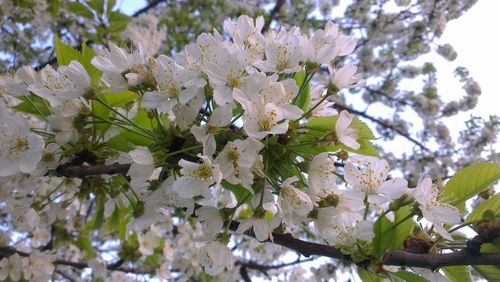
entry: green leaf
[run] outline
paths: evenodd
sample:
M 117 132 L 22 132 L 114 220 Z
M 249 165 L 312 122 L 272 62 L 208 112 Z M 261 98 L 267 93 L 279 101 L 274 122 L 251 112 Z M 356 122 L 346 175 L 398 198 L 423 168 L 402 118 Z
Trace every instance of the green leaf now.
M 109 16 L 110 30 L 113 33 L 121 33 L 126 28 L 128 24 L 132 19 L 132 18 L 119 12 L 118 12 L 112 11 L 114 12 L 110 12 Z
M 88 7 L 83 4 L 79 2 L 67 2 L 66 4 L 69 11 L 75 14 L 83 17 L 88 19 L 92 19 L 94 18 L 94 14 L 92 12 Z
M 306 128 L 307 128 L 324 132 L 328 132 L 334 129 L 337 118 L 337 116 L 329 116 L 327 117 L 319 117 L 311 120 L 306 124 Z
M 412 228 L 413 224 L 411 220 L 406 220 L 393 229 L 392 233 L 393 235 L 392 241 L 390 243 L 390 250 L 396 250 L 400 249 L 403 245 L 404 240 L 408 237 Z M 406 217 L 411 213 L 411 208 L 407 206 L 401 208 L 395 212 L 395 217 L 394 222 L 399 222 Z
M 11 108 L 18 112 L 26 113 L 34 115 L 40 117 L 46 117 L 52 114 L 51 113 L 50 111 L 47 107 L 42 98 L 32 94 L 31 93 L 28 97 L 22 96 L 23 97 L 18 97 L 22 102 Z
M 126 152 L 133 150 L 133 147 L 129 142 L 124 134 L 120 134 L 118 135 L 113 137 L 109 139 L 106 143 L 108 147 L 119 151 Z
M 470 213 L 465 221 L 466 224 L 472 223 L 474 222 L 482 219 L 482 215 L 484 211 L 488 210 L 488 209 L 492 211 L 495 216 L 496 217 L 500 217 L 500 194 L 495 194 L 476 208 Z
M 99 14 L 103 14 L 104 10 L 104 0 L 87 0 L 87 4 L 95 10 Z
M 106 11 L 108 14 L 112 12 L 112 10 L 116 3 L 116 0 L 108 0 L 107 3 Z
M 55 44 L 54 42 L 56 57 L 57 57 L 57 61 L 59 65 L 67 65 L 73 60 L 77 60 L 81 58 L 81 54 L 75 49 L 69 46 L 64 44 L 56 34 L 55 36 Z
M 330 116 L 326 117 L 322 117 L 316 118 L 308 122 L 306 125 L 307 128 L 325 132 L 331 131 L 335 129 L 335 125 L 338 118 L 338 116 Z M 357 131 L 358 135 L 358 143 L 360 139 L 367 139 L 372 140 L 376 139 L 373 133 L 366 123 L 362 122 L 358 118 L 354 117 L 352 122 L 350 126 Z
M 94 115 L 93 119 L 96 123 L 93 124 L 95 130 L 97 134 L 102 134 L 110 127 L 110 123 L 103 123 L 103 120 L 109 121 L 109 119 L 111 111 L 100 103 L 94 100 L 91 102 L 93 114 Z M 105 100 L 104 96 L 102 99 Z
M 407 282 L 428 282 L 430 281 L 426 279 L 417 274 L 411 272 L 403 271 L 399 271 L 392 274 L 392 275 L 396 276 L 402 279 Z
M 368 156 L 380 157 L 379 152 L 377 148 L 373 143 L 368 140 L 364 139 L 360 139 L 356 141 L 360 144 L 360 148 L 357 150 L 355 150 L 351 148 L 344 145 L 341 146 L 345 149 L 343 150 L 345 150 Z
M 113 93 L 103 94 L 108 104 L 108 105 L 116 107 L 121 107 L 133 102 L 134 101 L 140 96 L 134 92 L 127 90 L 116 93 Z
M 475 270 L 481 274 L 486 280 L 491 281 L 500 281 L 500 266 L 496 265 L 475 265 L 477 266 L 473 266 Z M 494 244 L 483 244 L 481 247 L 481 252 L 490 253 L 496 252 L 500 252 L 500 247 Z
M 145 258 L 144 265 L 149 268 L 156 268 L 160 266 L 160 255 L 157 253 L 155 253 Z
M 494 163 L 486 162 L 480 162 L 469 166 L 457 172 L 448 182 L 443 189 L 441 195 L 441 199 L 455 206 L 463 211 L 465 207 L 465 201 L 477 194 L 497 181 L 500 177 L 500 166 Z
M 446 267 L 442 268 L 447 278 L 448 277 L 451 281 L 452 282 L 472 282 L 471 271 L 470 267 L 468 266 L 448 266 L 450 267 Z
M 391 230 L 393 227 L 395 225 L 384 216 L 378 219 L 374 225 L 374 230 L 375 236 L 373 240 L 373 252 L 376 257 L 381 258 L 389 247 L 395 236 L 393 230 Z
M 304 87 L 303 85 L 303 90 L 300 92 L 295 100 L 294 105 L 295 105 L 302 109 L 304 112 L 307 111 L 310 101 L 310 87 L 308 82 Z M 303 71 L 299 72 L 297 72 L 294 77 L 296 84 L 299 88 L 299 91 L 305 81 L 304 81 L 306 77 L 306 73 Z
M 375 274 L 368 271 L 362 268 L 358 267 L 357 269 L 358 273 L 357 273 L 363 282 L 382 282 L 385 280 Z
M 52 17 L 57 17 L 57 15 L 59 11 L 61 4 L 60 0 L 49 0 L 48 3 L 49 5 L 48 10 L 50 13 Z
M 91 84 L 93 85 L 97 85 L 102 75 L 102 72 L 95 67 L 94 66 L 91 62 L 91 61 L 95 56 L 96 55 L 94 50 L 93 49 L 88 47 L 85 42 L 82 45 L 82 53 L 81 57 L 79 61 L 83 66 L 86 70 L 91 80 Z
M 241 201 L 246 198 L 245 202 L 250 202 L 252 198 L 250 195 L 251 195 L 251 193 L 241 185 L 237 184 L 238 185 L 232 184 L 230 183 L 225 180 L 224 179 L 221 183 L 222 187 L 233 192 L 235 196 L 238 201 Z

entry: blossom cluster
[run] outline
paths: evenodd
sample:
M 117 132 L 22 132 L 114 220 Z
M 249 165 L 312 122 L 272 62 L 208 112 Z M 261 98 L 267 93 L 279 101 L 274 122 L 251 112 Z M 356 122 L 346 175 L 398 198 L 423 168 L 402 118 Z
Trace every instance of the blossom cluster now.
M 355 38 L 342 33 L 332 21 L 309 37 L 297 28 L 263 31 L 264 18 L 241 17 L 224 22 L 225 33 L 204 33 L 173 57 L 161 55 L 155 58 L 144 54 L 140 46 L 132 52 L 113 44 L 88 60 L 75 59 L 55 69 L 50 65 L 37 72 L 28 67 L 20 68 L 14 75 L 2 77 L 0 82 L 3 92 L 17 99 L 10 102 L 12 109 L 0 103 L 0 184 L 16 187 L 2 194 L 0 200 L 15 217 L 12 223 L 18 231 L 32 233 L 31 244 L 34 249 L 48 243 L 47 228 L 58 220 L 67 220 L 66 228 L 78 231 L 83 209 L 92 207 L 87 200 L 93 200 L 101 206 L 95 221 L 125 212 L 124 206 L 130 206 L 131 218 L 126 224 L 125 238 L 135 238 L 140 256 L 148 257 L 161 252 L 169 263 L 174 263 L 171 246 L 162 237 L 169 217 L 190 216 L 198 227 L 197 236 L 192 236 L 199 248 L 197 259 L 208 275 L 217 275 L 235 269 L 235 260 L 229 247 L 231 222 L 238 221 L 235 234 L 253 234 L 259 242 L 273 241 L 273 232 L 295 232 L 314 230 L 321 241 L 344 248 L 369 244 L 375 238 L 373 219 L 386 216 L 393 220 L 395 210 L 411 203 L 424 219 L 432 223 L 437 236 L 453 241 L 444 224 L 452 226 L 461 222 L 458 208 L 441 201 L 438 186 L 429 178 L 423 178 L 415 188 L 409 188 L 406 179 L 389 177 L 389 163 L 378 156 L 370 140 L 375 138 L 367 126 L 347 111 L 334 109 L 334 99 L 339 91 L 364 85 L 365 81 L 355 65 L 348 63 L 345 57 L 352 53 L 356 45 Z M 122 175 L 76 180 L 60 172 L 69 164 L 106 166 L 116 164 L 131 164 Z M 16 280 L 21 276 L 13 265 L 23 264 L 17 256 L 0 260 L 1 275 Z M 323 83 L 312 79 L 321 68 L 329 70 L 329 80 Z M 23 112 L 26 105 L 39 120 L 35 122 L 12 110 Z M 34 195 L 30 201 L 15 201 L 20 196 Z M 95 273 L 102 263 L 92 261 Z M 26 178 L 35 183 L 20 184 Z M 95 72 L 103 77 L 94 79 Z

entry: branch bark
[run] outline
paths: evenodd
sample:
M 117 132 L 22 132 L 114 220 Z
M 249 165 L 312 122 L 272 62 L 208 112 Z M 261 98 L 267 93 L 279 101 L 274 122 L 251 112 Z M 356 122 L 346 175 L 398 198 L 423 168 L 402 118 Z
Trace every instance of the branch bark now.
M 441 254 L 418 254 L 405 251 L 398 251 L 386 254 L 383 261 L 384 265 L 416 267 L 435 269 L 447 266 L 478 265 L 500 265 L 500 253 L 477 253 L 469 252 L 467 248 L 457 252 Z M 291 234 L 283 234 L 273 233 L 273 243 L 283 246 L 307 257 L 314 255 L 343 260 L 349 262 L 353 262 L 351 256 L 343 254 L 340 250 L 332 246 L 309 242 L 294 238 Z M 229 226 L 230 230 L 235 231 L 240 223 L 234 221 Z M 244 234 L 255 238 L 253 232 L 248 232 Z
M 82 165 L 60 165 L 55 171 L 56 176 L 72 178 L 84 178 L 90 176 L 106 174 L 108 175 L 121 174 L 125 175 L 130 168 L 131 164 L 126 164 L 114 163 L 110 165 L 90 165 L 86 166 Z

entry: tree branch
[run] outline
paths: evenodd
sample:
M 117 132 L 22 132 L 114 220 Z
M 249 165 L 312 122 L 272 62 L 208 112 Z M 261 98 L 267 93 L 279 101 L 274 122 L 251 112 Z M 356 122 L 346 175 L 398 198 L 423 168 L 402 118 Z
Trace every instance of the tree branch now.
M 126 164 L 114 163 L 110 165 L 90 165 L 86 166 L 82 165 L 70 165 L 66 164 L 58 166 L 55 171 L 56 176 L 72 178 L 84 178 L 88 176 L 92 176 L 105 174 L 110 175 L 117 174 L 121 174 L 125 175 L 129 169 L 131 164 Z
M 432 269 L 437 269 L 441 267 L 448 266 L 475 265 L 500 265 L 500 253 L 475 253 L 471 252 L 467 249 L 453 253 L 437 254 L 418 254 L 405 251 L 398 251 L 386 254 L 383 261 L 384 265 L 389 265 L 427 268 Z M 291 234 L 284 234 L 272 233 L 274 243 L 295 251 L 307 257 L 313 255 L 326 257 L 343 260 L 349 262 L 353 262 L 352 258 L 348 255 L 343 254 L 340 250 L 332 246 L 309 242 L 294 238 Z M 235 231 L 240 223 L 234 221 L 229 226 L 230 230 Z M 248 232 L 244 234 L 255 238 L 253 232 Z

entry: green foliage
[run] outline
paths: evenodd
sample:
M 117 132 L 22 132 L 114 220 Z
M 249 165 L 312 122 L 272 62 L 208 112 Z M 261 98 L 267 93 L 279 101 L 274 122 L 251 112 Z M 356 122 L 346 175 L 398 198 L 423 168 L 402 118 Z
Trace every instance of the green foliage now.
M 94 17 L 94 15 L 90 9 L 85 5 L 79 2 L 67 2 L 65 5 L 69 11 L 75 14 L 83 17 L 87 19 L 93 19 Z
M 397 271 L 399 272 L 392 273 L 392 277 L 397 277 L 407 282 L 428 282 L 430 281 L 414 273 L 405 271 Z
M 373 252 L 376 257 L 382 258 L 386 251 L 390 246 L 394 238 L 393 226 L 395 225 L 384 216 L 380 218 L 375 222 L 373 230 L 375 234 L 373 241 Z
M 61 65 L 67 65 L 73 60 L 78 60 L 81 56 L 81 54 L 75 49 L 63 43 L 57 35 L 55 35 L 55 39 L 54 43 L 56 56 L 58 64 Z
M 15 111 L 34 115 L 42 118 L 44 117 L 48 117 L 51 113 L 50 109 L 47 107 L 43 99 L 35 95 L 31 94 L 29 94 L 31 95 L 18 97 L 21 101 L 22 102 L 17 105 L 11 108 L 15 110 Z
M 404 240 L 408 237 L 412 228 L 413 224 L 411 220 L 406 220 L 396 226 L 391 232 L 392 236 L 392 240 L 390 243 L 390 250 L 397 250 L 402 248 Z M 395 212 L 395 217 L 394 222 L 397 223 L 401 221 L 407 217 L 411 212 L 411 207 L 405 206 Z
M 365 282 L 382 282 L 385 280 L 381 277 L 377 276 L 377 275 L 362 268 L 358 267 L 357 270 L 358 270 L 358 274 L 362 281 Z
M 485 162 L 481 162 L 469 166 L 457 172 L 444 187 L 441 195 L 441 199 L 457 207 L 462 211 L 464 211 L 465 205 L 465 201 L 474 196 L 497 181 L 500 177 L 500 166 L 494 163 Z
M 82 54 L 80 58 L 78 60 L 83 66 L 87 72 L 89 76 L 91 81 L 91 85 L 96 86 L 99 82 L 102 75 L 102 72 L 96 68 L 95 68 L 93 64 L 91 64 L 91 60 L 96 56 L 95 51 L 91 48 L 89 48 L 85 42 L 82 45 Z
M 466 224 L 470 223 L 474 223 L 476 221 L 483 219 L 482 217 L 484 212 L 488 210 L 490 210 L 496 217 L 500 217 L 500 194 L 495 194 L 497 195 L 494 195 L 472 211 L 468 216 L 465 221 Z
M 473 266 L 475 270 L 481 274 L 487 281 L 500 281 L 500 266 L 496 265 L 484 265 L 479 266 Z M 481 247 L 481 252 L 500 252 L 500 248 L 499 239 L 498 241 L 497 239 L 496 244 L 483 244 Z
M 471 271 L 471 270 L 469 266 L 449 266 L 442 268 L 442 269 L 447 277 L 452 281 L 450 282 L 472 282 Z
M 302 109 L 305 113 L 305 110 L 306 112 L 310 102 L 310 87 L 308 81 L 307 83 L 305 82 L 306 76 L 306 72 L 302 71 L 301 72 L 297 72 L 294 77 L 297 87 L 303 91 L 299 92 L 297 97 L 296 97 L 294 105 L 295 105 Z

